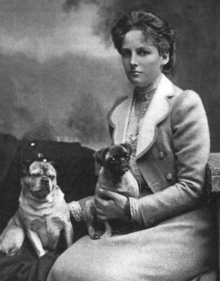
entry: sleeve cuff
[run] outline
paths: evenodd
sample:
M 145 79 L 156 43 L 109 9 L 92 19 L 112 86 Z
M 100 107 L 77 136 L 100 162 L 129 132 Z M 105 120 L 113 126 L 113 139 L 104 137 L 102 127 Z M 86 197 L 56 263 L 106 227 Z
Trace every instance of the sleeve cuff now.
M 77 201 L 73 201 L 68 204 L 69 205 L 69 209 L 72 216 L 76 221 L 81 221 L 82 219 L 82 209 L 80 205 Z
M 139 209 L 138 203 L 138 199 L 131 197 L 129 197 L 130 209 L 130 210 L 132 221 L 142 223 L 142 219 Z

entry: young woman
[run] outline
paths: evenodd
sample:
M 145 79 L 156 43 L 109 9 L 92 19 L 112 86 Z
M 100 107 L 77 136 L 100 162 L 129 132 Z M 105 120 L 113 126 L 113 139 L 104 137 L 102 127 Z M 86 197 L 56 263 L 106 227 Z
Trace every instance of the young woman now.
M 175 57 L 175 33 L 173 28 L 165 21 L 150 12 L 136 11 L 127 14 L 120 19 L 112 29 L 112 37 L 116 48 L 121 55 L 123 67 L 129 80 L 134 86 L 133 95 L 126 95 L 118 99 L 109 114 L 109 125 L 113 143 L 122 143 L 128 140 L 132 145 L 133 151 L 130 163 L 132 172 L 138 181 L 140 188 L 140 198 L 135 199 L 104 190 L 101 193 L 112 200 L 105 200 L 100 197 L 96 197 L 96 207 L 99 218 L 103 220 L 115 218 L 123 220 L 128 216 L 139 226 L 141 230 L 130 234 L 114 236 L 105 239 L 93 240 L 87 236 L 80 239 L 62 255 L 58 259 L 51 271 L 48 281 L 57 280 L 76 280 L 87 281 L 91 280 L 128 281 L 160 281 L 215 280 L 215 274 L 211 273 L 213 256 L 212 217 L 205 196 L 205 174 L 210 146 L 209 132 L 206 114 L 198 94 L 191 90 L 183 90 L 174 85 L 164 74 L 172 70 Z M 75 216 L 77 203 L 73 202 L 71 207 Z

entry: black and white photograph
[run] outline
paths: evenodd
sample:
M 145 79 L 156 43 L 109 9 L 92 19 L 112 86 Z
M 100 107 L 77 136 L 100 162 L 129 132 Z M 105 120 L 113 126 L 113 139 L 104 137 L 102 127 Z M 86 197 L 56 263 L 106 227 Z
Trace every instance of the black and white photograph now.
M 0 281 L 220 281 L 220 64 L 220 0 L 0 0 Z

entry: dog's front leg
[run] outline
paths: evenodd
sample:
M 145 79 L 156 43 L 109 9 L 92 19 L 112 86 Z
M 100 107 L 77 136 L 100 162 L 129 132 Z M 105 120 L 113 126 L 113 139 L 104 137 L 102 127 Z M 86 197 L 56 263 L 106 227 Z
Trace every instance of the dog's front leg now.
M 107 238 L 112 236 L 112 232 L 110 224 L 109 225 L 108 221 L 106 221 L 104 222 L 105 228 L 105 233 L 100 237 L 103 238 Z
M 92 240 L 93 239 L 99 239 L 100 237 L 96 232 L 95 228 L 94 227 L 95 215 L 94 198 L 92 198 L 86 202 L 83 217 L 84 215 L 84 219 L 87 225 L 87 227 L 88 233 Z
M 0 252 L 2 252 L 6 254 L 8 256 L 13 256 L 19 253 L 20 250 L 23 244 L 23 242 L 25 238 L 25 234 L 23 229 L 17 226 L 8 225 L 0 237 Z
M 73 243 L 73 228 L 71 222 L 68 222 L 65 227 L 64 232 L 65 237 L 67 245 L 67 248 L 71 246 Z
M 33 231 L 29 229 L 27 231 L 27 235 L 31 242 L 39 258 L 46 254 L 45 250 L 43 249 L 41 241 L 38 235 Z

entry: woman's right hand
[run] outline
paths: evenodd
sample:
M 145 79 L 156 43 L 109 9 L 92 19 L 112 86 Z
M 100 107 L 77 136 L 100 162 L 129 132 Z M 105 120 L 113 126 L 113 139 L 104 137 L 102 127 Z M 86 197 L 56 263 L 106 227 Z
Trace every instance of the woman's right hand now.
M 119 194 L 118 193 L 103 189 L 100 189 L 95 197 L 95 206 L 98 218 L 101 220 L 118 219 L 125 219 L 126 217 L 126 211 L 125 211 L 128 198 L 123 195 Z M 109 198 L 109 200 L 103 199 L 104 198 Z

